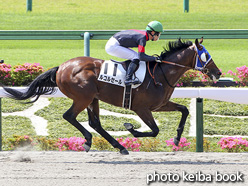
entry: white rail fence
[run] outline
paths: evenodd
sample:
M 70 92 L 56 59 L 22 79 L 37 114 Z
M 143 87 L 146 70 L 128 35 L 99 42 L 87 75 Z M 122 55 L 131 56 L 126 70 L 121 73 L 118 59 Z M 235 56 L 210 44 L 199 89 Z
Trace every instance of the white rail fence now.
M 204 98 L 229 102 L 241 104 L 248 104 L 248 88 L 175 88 L 175 90 L 173 94 L 172 93 L 172 98 Z M 56 90 L 58 91 L 52 95 L 42 95 L 42 97 L 66 97 L 60 90 Z M 0 98 L 6 97 L 6 93 L 4 92 L 3 88 L 0 88 Z M 26 87 L 15 87 L 13 88 L 22 91 L 26 89 Z

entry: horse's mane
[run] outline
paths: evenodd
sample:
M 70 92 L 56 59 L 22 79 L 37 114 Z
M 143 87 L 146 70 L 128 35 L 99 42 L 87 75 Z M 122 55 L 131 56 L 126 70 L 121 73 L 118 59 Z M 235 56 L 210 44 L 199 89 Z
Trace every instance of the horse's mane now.
M 169 43 L 168 43 L 166 48 L 164 47 L 163 46 L 164 50 L 165 51 L 162 51 L 160 56 L 163 60 L 164 59 L 170 55 L 182 49 L 188 48 L 188 47 L 192 45 L 192 42 L 190 41 L 183 41 L 179 38 L 178 40 L 172 42 L 171 40 Z

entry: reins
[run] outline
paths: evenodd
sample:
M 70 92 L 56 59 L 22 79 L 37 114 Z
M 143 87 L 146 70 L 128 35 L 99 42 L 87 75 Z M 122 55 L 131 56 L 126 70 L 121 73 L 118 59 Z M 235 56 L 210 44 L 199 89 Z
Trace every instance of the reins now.
M 155 78 L 155 71 L 158 65 L 158 63 L 156 63 L 153 69 L 153 73 L 151 73 L 150 67 L 149 63 L 150 65 L 150 62 L 148 62 L 148 70 L 151 77 L 154 81 L 155 85 L 159 85 L 161 86 L 162 84 L 156 81 Z M 194 61 L 192 67 L 187 66 L 183 65 L 168 61 L 163 60 L 160 62 L 167 64 L 180 67 L 183 68 L 194 69 Z M 166 77 L 164 72 L 160 65 L 159 66 L 163 74 L 164 78 L 166 82 L 171 88 L 175 88 L 177 86 L 173 86 L 171 85 Z M 193 60 L 196 61 L 195 59 L 197 55 L 197 51 L 194 56 Z
M 162 60 L 161 62 L 164 63 L 176 66 L 180 67 L 185 68 L 193 69 L 193 67 L 190 67 L 183 65 L 172 62 Z
M 155 85 L 157 85 L 161 83 L 157 83 L 155 79 L 155 70 L 158 64 L 159 63 L 156 63 L 153 69 L 153 74 L 151 73 L 150 66 L 150 60 L 148 63 L 148 71 L 151 77 L 154 81 Z
M 161 61 L 162 63 L 171 65 L 176 66 L 183 68 L 191 69 L 195 69 L 196 60 L 197 56 L 199 60 L 203 67 L 202 72 L 203 73 L 205 74 L 206 72 L 205 73 L 206 68 L 205 67 L 210 63 L 205 64 L 205 66 L 204 66 L 202 61 L 196 50 L 194 50 L 195 52 L 193 59 L 193 63 L 191 67 L 180 64 L 176 64 L 178 63 L 163 60 Z M 152 74 L 149 66 L 150 61 L 149 63 L 148 61 L 148 70 L 151 77 L 154 81 L 155 85 L 163 85 L 159 82 L 156 82 L 155 77 L 155 71 L 158 64 L 159 63 L 156 63 L 153 69 L 153 73 Z M 164 72 L 160 65 L 159 66 L 163 74 L 164 78 L 166 82 L 171 88 L 175 88 L 177 86 L 173 86 L 171 85 L 166 77 Z

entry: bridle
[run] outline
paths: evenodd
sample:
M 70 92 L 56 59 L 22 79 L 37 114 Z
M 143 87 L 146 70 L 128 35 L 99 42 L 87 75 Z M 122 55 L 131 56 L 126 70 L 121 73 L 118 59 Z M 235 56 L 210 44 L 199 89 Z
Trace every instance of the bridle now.
M 205 65 L 204 63 L 200 57 L 197 51 L 195 44 L 193 45 L 195 53 L 193 58 L 193 62 L 191 67 L 180 64 L 179 64 L 172 62 L 163 60 L 160 62 L 164 63 L 180 67 L 185 68 L 196 70 L 199 70 L 195 68 L 196 61 L 196 57 L 198 58 L 203 68 L 200 71 L 205 74 L 204 71 L 206 71 L 207 68 L 207 72 L 208 71 L 207 67 L 209 64 L 213 62 L 213 61 L 210 60 L 208 63 L 207 61 Z M 201 50 L 202 50 L 202 48 L 198 49 Z
M 193 44 L 194 49 L 195 53 L 193 59 L 193 61 L 192 66 L 187 66 L 180 64 L 176 64 L 178 63 L 163 60 L 161 61 L 162 63 L 177 66 L 183 68 L 191 69 L 200 71 L 204 74 L 207 74 L 209 72 L 209 68 L 208 70 L 207 66 L 214 61 L 211 60 L 205 63 L 204 65 L 204 63 L 200 57 L 197 51 L 195 44 Z M 149 61 L 148 64 L 148 70 L 150 75 L 154 81 L 155 85 L 162 85 L 161 83 L 157 82 L 156 83 L 155 76 L 155 70 L 158 64 L 159 63 L 156 63 L 153 70 L 153 75 L 151 72 L 149 66 Z M 167 83 L 171 88 L 175 88 L 177 86 L 172 86 L 169 82 L 165 75 L 165 74 L 161 66 L 159 65 L 160 68 L 163 74 L 164 78 Z M 196 63 L 196 59 L 197 57 L 202 65 L 202 70 L 199 70 L 195 68 Z M 200 50 L 203 48 L 198 49 Z

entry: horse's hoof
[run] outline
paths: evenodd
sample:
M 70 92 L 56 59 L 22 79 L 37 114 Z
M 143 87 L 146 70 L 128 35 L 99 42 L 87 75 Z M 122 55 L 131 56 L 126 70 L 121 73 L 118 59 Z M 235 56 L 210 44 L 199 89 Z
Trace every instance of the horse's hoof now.
M 121 150 L 120 149 L 120 153 L 123 155 L 129 155 L 129 152 L 125 149 Z
M 133 129 L 133 125 L 130 123 L 124 123 L 125 128 L 128 130 Z
M 178 146 L 180 141 L 176 139 L 178 138 L 174 137 L 174 143 L 177 147 Z
M 87 153 L 89 151 L 91 147 L 89 145 L 85 144 L 84 143 L 84 148 Z

